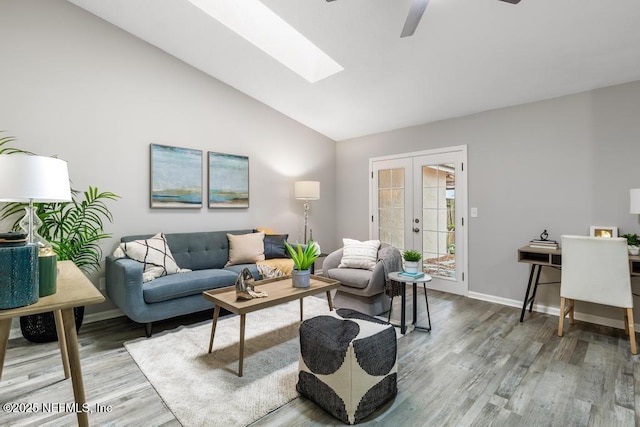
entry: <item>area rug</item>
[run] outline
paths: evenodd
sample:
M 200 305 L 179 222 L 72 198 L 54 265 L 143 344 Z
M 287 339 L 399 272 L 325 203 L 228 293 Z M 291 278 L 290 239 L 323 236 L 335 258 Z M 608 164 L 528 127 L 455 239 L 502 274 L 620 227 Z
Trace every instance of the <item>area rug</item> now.
M 125 347 L 149 381 L 181 424 L 188 427 L 211 425 L 244 426 L 258 419 L 299 396 L 295 388 L 297 380 L 299 345 L 298 335 L 299 321 L 299 300 L 247 314 L 246 323 L 243 377 L 238 377 L 239 316 L 229 316 L 218 320 L 212 354 L 208 353 L 211 325 L 209 321 L 125 343 Z M 304 318 L 329 312 L 326 299 L 315 297 L 304 298 Z

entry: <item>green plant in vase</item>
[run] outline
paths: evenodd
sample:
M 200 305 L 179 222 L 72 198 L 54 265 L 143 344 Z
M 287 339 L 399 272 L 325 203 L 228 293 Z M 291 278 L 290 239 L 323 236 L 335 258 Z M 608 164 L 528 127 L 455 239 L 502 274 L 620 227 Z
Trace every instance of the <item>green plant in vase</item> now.
M 624 234 L 620 237 L 627 238 L 628 250 L 631 255 L 638 255 L 640 252 L 640 237 L 639 235 L 634 233 L 635 234 Z
M 303 288 L 310 286 L 310 269 L 319 256 L 320 255 L 317 244 L 316 244 L 310 239 L 303 251 L 301 244 L 297 244 L 297 249 L 295 249 L 285 241 L 286 248 L 294 263 L 295 269 L 292 273 L 292 278 L 293 286 Z
M 405 262 L 405 266 L 404 268 L 406 272 L 413 273 L 417 273 L 419 268 L 419 263 L 422 258 L 422 254 L 415 250 L 405 250 L 402 255 Z

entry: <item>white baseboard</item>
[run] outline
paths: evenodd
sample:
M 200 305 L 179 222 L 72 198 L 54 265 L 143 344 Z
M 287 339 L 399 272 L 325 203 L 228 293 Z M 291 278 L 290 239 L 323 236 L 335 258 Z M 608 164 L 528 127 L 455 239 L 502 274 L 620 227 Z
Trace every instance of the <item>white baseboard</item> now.
M 119 309 L 113 309 L 96 313 L 86 314 L 83 319 L 83 323 L 91 323 L 114 318 L 125 316 L 125 314 Z
M 620 320 L 583 313 L 575 311 L 574 319 L 586 322 L 620 329 L 624 329 L 624 322 Z M 470 291 L 467 297 L 475 299 L 500 304 L 521 309 L 522 307 L 523 301 L 504 298 Z M 560 312 L 559 307 L 549 306 L 534 303 L 533 307 L 533 311 L 555 316 L 559 316 Z M 640 324 L 634 323 L 636 331 Z
M 620 320 L 583 313 L 575 311 L 575 319 L 586 322 L 620 329 L 624 329 L 624 322 Z M 467 296 L 470 298 L 522 309 L 522 301 L 505 298 L 492 295 L 469 291 Z M 119 309 L 114 309 L 90 314 L 84 316 L 84 322 L 89 323 L 120 317 L 126 315 Z M 559 307 L 549 306 L 534 303 L 533 307 L 533 311 L 555 316 L 559 316 Z M 640 324 L 635 323 L 636 330 L 640 332 Z M 319 270 L 316 274 L 321 275 L 323 271 Z

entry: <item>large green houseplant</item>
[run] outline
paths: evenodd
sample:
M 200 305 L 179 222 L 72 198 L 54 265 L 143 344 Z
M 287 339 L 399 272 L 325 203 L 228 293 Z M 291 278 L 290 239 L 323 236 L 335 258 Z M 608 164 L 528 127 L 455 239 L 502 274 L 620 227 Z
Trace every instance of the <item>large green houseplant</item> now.
M 104 231 L 105 222 L 112 222 L 113 217 L 105 201 L 116 200 L 120 197 L 111 192 L 100 192 L 97 187 L 89 187 L 87 191 L 72 190 L 72 200 L 68 202 L 46 203 L 34 203 L 38 217 L 42 222 L 42 226 L 37 230 L 39 235 L 50 243 L 59 260 L 71 260 L 86 274 L 99 270 L 102 257 L 102 250 L 99 244 L 102 240 L 112 236 Z M 27 203 L 5 203 L 0 209 L 0 220 L 5 220 L 15 219 L 11 229 L 19 230 L 19 222 Z M 11 143 L 17 140 L 13 137 L 5 136 L 0 139 L 0 155 L 21 154 L 34 154 L 14 147 L 7 147 Z M 34 318 L 41 315 L 21 317 L 21 326 L 25 317 L 30 318 L 28 322 L 38 324 L 49 323 L 53 324 L 53 313 L 45 313 L 47 319 Z M 47 337 L 40 339 L 27 339 L 40 342 L 54 341 L 57 337 L 54 326 L 53 331 L 46 330 Z M 76 326 L 80 327 L 84 311 L 82 307 L 76 310 Z M 50 316 L 51 322 L 45 322 Z

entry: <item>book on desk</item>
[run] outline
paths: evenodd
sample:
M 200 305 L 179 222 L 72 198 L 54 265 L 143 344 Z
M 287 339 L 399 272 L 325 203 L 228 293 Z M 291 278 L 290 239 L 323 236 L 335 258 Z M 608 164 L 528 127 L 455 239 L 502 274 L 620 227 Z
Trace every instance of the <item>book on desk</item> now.
M 558 249 L 559 245 L 557 241 L 553 240 L 546 240 L 534 239 L 529 242 L 529 247 L 535 248 L 550 249 Z

